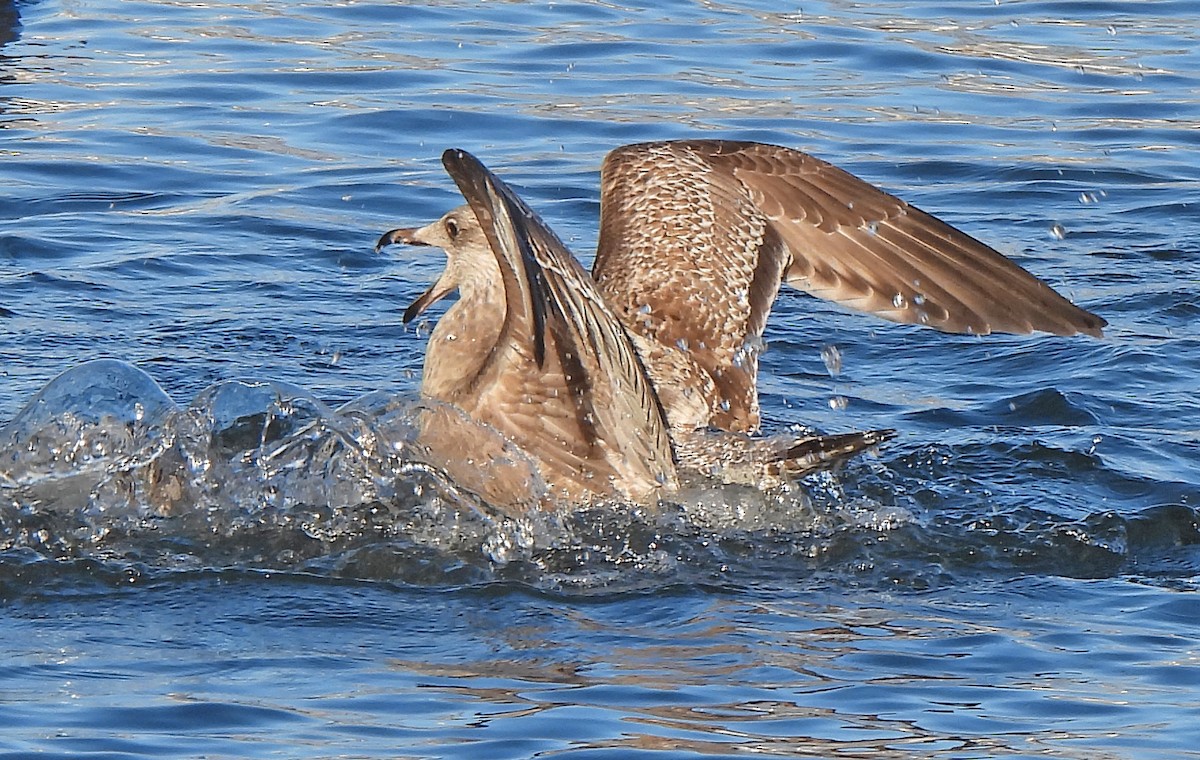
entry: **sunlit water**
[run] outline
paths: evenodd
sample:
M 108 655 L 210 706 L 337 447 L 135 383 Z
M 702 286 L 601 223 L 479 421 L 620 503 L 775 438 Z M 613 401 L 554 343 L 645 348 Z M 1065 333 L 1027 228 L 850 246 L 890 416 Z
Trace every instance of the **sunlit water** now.
M 1200 747 L 1200 412 L 1195 398 L 1200 307 L 1200 32 L 1192 2 L 922 2 L 609 5 L 605 3 L 121 3 L 0 1 L 0 637 L 0 755 L 15 757 L 722 757 L 1182 757 Z M 428 323 L 405 330 L 399 316 L 443 266 L 436 253 L 372 254 L 383 229 L 430 220 L 460 201 L 437 158 L 449 145 L 470 149 L 515 186 L 583 257 L 595 245 L 599 160 L 619 143 L 699 134 L 786 143 L 833 161 L 983 238 L 1109 321 L 1108 338 L 962 337 L 874 321 L 792 292 L 782 295 L 769 326 L 762 381 L 768 432 L 799 424 L 830 431 L 895 427 L 900 438 L 841 471 L 769 493 L 698 486 L 654 510 L 602 504 L 581 512 L 503 517 L 419 460 L 411 428 Z

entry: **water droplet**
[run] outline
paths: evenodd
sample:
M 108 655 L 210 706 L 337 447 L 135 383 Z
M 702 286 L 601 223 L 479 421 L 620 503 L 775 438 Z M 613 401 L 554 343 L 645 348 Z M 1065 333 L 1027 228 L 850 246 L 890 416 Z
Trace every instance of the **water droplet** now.
M 1066 229 L 1060 223 L 1056 223 L 1050 228 L 1050 232 L 1053 237 L 1060 240 L 1065 238 L 1067 233 Z
M 679 350 L 684 352 L 688 351 L 688 344 L 687 339 L 681 338 L 676 341 L 676 346 Z
M 829 403 L 830 408 L 834 410 L 845 410 L 848 406 L 848 399 L 843 396 L 835 396 L 830 398 Z
M 830 375 L 835 377 L 840 374 L 842 366 L 842 356 L 839 349 L 834 345 L 827 345 L 822 348 L 820 354 L 826 368 Z
M 894 307 L 899 309 L 902 308 L 906 308 L 907 302 L 904 296 L 900 293 L 896 293 L 893 298 L 892 301 Z
M 918 306 L 923 306 L 926 302 L 926 297 L 920 293 L 916 293 L 913 299 L 913 303 Z

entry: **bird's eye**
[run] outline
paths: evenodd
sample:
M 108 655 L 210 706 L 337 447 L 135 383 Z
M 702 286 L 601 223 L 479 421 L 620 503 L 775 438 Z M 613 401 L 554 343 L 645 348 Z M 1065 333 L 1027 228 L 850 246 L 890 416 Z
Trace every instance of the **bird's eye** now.
M 458 223 L 455 219 L 451 218 L 446 220 L 445 225 L 446 230 L 451 239 L 457 238 L 460 232 L 460 228 Z

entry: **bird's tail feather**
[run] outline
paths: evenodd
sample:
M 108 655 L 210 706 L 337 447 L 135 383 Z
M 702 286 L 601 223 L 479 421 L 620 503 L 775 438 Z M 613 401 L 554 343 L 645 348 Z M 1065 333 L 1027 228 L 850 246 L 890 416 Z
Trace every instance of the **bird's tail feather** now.
M 674 431 L 675 448 L 680 470 L 686 473 L 694 473 L 729 484 L 753 485 L 762 488 L 774 486 L 818 470 L 834 468 L 849 458 L 895 437 L 895 431 L 887 429 L 831 435 L 779 436 L 767 438 L 753 438 L 744 434 L 719 431 Z
M 897 435 L 895 430 L 883 429 L 870 431 L 828 435 L 815 435 L 794 439 L 779 451 L 773 463 L 768 463 L 768 472 L 773 467 L 780 476 L 797 477 L 815 470 L 830 468 L 857 454 L 887 441 Z

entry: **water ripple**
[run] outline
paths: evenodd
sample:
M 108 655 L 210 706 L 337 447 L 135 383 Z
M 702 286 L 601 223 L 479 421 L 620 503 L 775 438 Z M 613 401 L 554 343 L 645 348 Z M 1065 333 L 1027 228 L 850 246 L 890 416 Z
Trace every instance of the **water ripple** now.
M 1122 491 L 1122 475 L 1095 455 L 1041 444 L 974 443 L 903 453 L 857 465 L 842 475 L 824 474 L 773 492 L 698 484 L 655 511 L 616 505 L 514 516 L 499 514 L 448 477 L 415 445 L 417 401 L 375 393 L 335 411 L 299 387 L 277 382 L 223 381 L 201 392 L 186 408 L 177 407 L 148 375 L 119 361 L 103 360 L 72 369 L 48 385 L 0 434 L 0 485 L 6 506 L 0 508 L 9 581 L 18 585 L 38 558 L 102 563 L 117 581 L 212 566 L 438 584 L 510 579 L 548 588 L 618 591 L 648 583 L 739 583 L 802 571 L 814 578 L 850 573 L 866 585 L 942 586 L 981 572 L 1106 577 L 1121 573 L 1172 576 L 1195 569 L 1198 513 L 1183 503 L 1152 506 L 1130 515 L 1101 510 L 1086 490 L 1078 507 L 1062 502 L 1054 513 L 1027 506 L 996 509 L 993 490 L 1005 482 L 987 473 L 1006 460 L 1019 460 L 1041 486 L 1092 475 L 1106 492 Z M 1095 425 L 1092 416 L 1079 417 L 1061 394 L 1050 392 L 1006 403 L 1014 424 Z M 480 463 L 480 475 L 502 464 Z M 988 411 L 987 417 L 1004 421 L 1004 412 Z
M 1195 726 L 1200 409 L 1195 402 L 1200 39 L 1192 0 L 966 3 L 813 1 L 778 8 L 749 0 L 628 6 L 604 2 L 262 3 L 0 2 L 0 422 L 0 595 L 6 651 L 0 756 L 522 756 L 557 753 L 689 757 L 782 753 L 846 757 L 1060 756 L 1176 758 L 1200 745 Z M 506 521 L 407 447 L 426 333 L 404 329 L 399 314 L 442 268 L 440 256 L 374 257 L 379 231 L 430 220 L 461 201 L 436 159 L 450 145 L 477 152 L 579 251 L 595 250 L 600 159 L 617 144 L 700 134 L 792 144 L 846 167 L 995 246 L 1111 322 L 1105 341 L 951 336 L 870 322 L 791 292 L 778 300 L 761 363 L 767 428 L 899 428 L 901 436 L 878 456 L 772 494 L 697 487 L 653 514 L 603 504 L 576 514 Z M 75 388 L 47 382 L 66 370 Z

